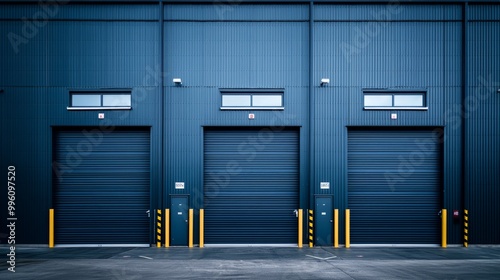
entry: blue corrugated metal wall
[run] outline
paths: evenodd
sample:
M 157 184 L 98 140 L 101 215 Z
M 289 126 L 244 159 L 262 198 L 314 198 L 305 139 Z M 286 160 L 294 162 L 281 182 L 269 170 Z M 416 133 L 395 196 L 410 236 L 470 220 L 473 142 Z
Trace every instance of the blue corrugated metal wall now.
M 443 175 L 444 205 L 449 209 L 462 209 L 461 162 L 465 161 L 466 205 L 471 213 L 471 243 L 500 243 L 499 206 L 500 131 L 498 127 L 500 94 L 496 93 L 500 71 L 500 5 L 469 5 L 467 60 L 463 60 L 463 4 L 430 5 L 396 4 L 389 5 L 341 4 L 314 4 L 312 29 L 309 33 L 309 4 L 268 4 L 214 5 L 210 4 L 166 5 L 161 13 L 157 4 L 69 4 L 60 6 L 48 16 L 50 20 L 31 32 L 22 17 L 31 18 L 38 12 L 47 11 L 37 4 L 0 5 L 0 88 L 5 91 L 0 94 L 1 166 L 16 165 L 18 185 L 18 215 L 24 217 L 19 223 L 18 240 L 22 243 L 47 243 L 47 210 L 51 205 L 52 126 L 99 126 L 96 111 L 69 112 L 66 108 L 69 103 L 68 89 L 133 88 L 132 111 L 106 111 L 106 120 L 117 126 L 151 126 L 152 205 L 159 208 L 169 204 L 169 194 L 182 193 L 174 188 L 174 182 L 185 182 L 191 206 L 197 208 L 203 206 L 203 127 L 222 126 L 257 126 L 276 125 L 300 127 L 300 166 L 301 208 L 312 207 L 310 194 L 333 194 L 335 208 L 347 208 L 347 127 L 367 126 L 444 127 L 444 150 Z M 397 111 L 399 120 L 390 120 L 390 111 L 363 111 L 362 88 L 384 88 L 427 89 L 429 111 Z M 220 111 L 220 88 L 284 88 L 285 111 L 255 111 L 256 120 L 248 120 L 248 111 Z M 449 242 L 458 243 L 462 241 L 461 224 L 450 221 Z M 465 136 L 462 140 L 461 89 L 467 83 Z M 13 47 L 9 41 L 9 34 L 28 35 L 26 40 Z M 159 14 L 164 14 L 164 34 L 160 35 Z M 331 182 L 331 190 L 320 190 L 319 182 Z M 324 88 L 319 86 L 320 78 L 330 78 L 330 84 Z M 182 79 L 183 87 L 172 85 L 173 77 Z M 165 124 L 161 126 L 161 106 L 165 107 Z M 314 143 L 309 143 L 309 129 L 314 132 Z M 466 82 L 462 78 L 461 69 L 468 69 Z M 309 113 L 309 93 L 315 101 Z M 159 75 L 163 77 L 165 86 L 161 91 Z M 312 118 L 313 127 L 309 127 L 309 114 Z M 465 144 L 465 158 L 460 152 Z M 2 192 L 0 198 L 4 202 L 6 194 Z M 164 50 L 159 49 L 163 39 Z M 0 218 L 6 220 L 2 210 Z
M 0 20 L 0 87 L 4 92 L 0 93 L 1 151 L 1 169 L 6 170 L 8 165 L 15 165 L 17 189 L 16 198 L 16 213 L 19 218 L 16 228 L 17 243 L 46 244 L 48 239 L 48 210 L 52 206 L 52 129 L 59 126 L 96 127 L 102 125 L 151 127 L 152 146 L 151 171 L 152 197 L 158 197 L 161 152 L 159 80 L 156 75 L 159 68 L 159 33 L 158 24 L 151 21 L 152 11 L 158 11 L 157 6 L 139 5 L 71 5 L 59 6 L 58 11 L 50 21 L 31 31 L 21 17 L 31 18 L 43 9 L 38 5 L 2 5 Z M 95 89 L 99 88 L 132 88 L 133 99 L 131 111 L 105 111 L 105 121 L 98 120 L 96 111 L 68 111 L 69 101 L 68 89 Z M 17 53 L 7 38 L 11 32 L 28 40 L 18 45 Z M 2 191 L 0 196 L 3 207 L 7 193 Z M 152 207 L 158 207 L 157 201 L 152 201 Z M 2 211 L 1 216 L 5 221 L 6 211 Z
M 465 106 L 466 135 L 467 136 L 465 162 L 466 168 L 467 203 L 470 210 L 470 243 L 500 243 L 500 227 L 497 223 L 500 219 L 500 132 L 499 126 L 500 112 L 500 84 L 500 6 L 470 6 L 469 38 L 467 42 L 469 51 L 468 62 L 469 66 L 468 77 L 468 89 Z

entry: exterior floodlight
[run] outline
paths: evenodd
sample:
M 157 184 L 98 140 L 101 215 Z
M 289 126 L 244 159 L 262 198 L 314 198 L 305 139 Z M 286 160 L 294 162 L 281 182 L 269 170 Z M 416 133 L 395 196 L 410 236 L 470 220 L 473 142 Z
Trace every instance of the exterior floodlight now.
M 322 86 L 326 85 L 330 83 L 330 79 L 326 78 L 322 78 L 321 81 L 320 85 Z
M 181 78 L 174 78 L 173 81 L 174 84 L 178 85 L 182 85 L 182 81 Z

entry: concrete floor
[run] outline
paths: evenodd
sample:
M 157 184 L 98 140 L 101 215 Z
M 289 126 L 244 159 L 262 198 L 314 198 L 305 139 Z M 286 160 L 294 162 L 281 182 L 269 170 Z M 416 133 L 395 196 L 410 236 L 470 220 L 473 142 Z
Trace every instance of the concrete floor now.
M 315 279 L 454 279 L 500 279 L 500 247 L 492 246 L 472 246 L 468 248 L 459 247 L 441 248 L 342 248 L 336 249 L 329 247 L 299 248 L 262 247 L 170 248 L 41 248 L 16 247 L 16 273 L 8 272 L 7 247 L 2 248 L 0 268 L 0 279 L 66 279 L 70 280 L 89 279 L 114 279 L 118 280 L 147 279 Z

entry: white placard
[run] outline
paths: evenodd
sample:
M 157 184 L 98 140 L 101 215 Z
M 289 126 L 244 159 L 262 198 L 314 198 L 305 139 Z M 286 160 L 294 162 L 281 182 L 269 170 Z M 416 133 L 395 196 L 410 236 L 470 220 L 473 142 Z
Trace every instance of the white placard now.
M 175 189 L 184 189 L 185 187 L 185 186 L 184 182 L 176 182 L 175 185 Z
M 321 182 L 320 185 L 320 189 L 330 189 L 330 183 L 328 182 Z

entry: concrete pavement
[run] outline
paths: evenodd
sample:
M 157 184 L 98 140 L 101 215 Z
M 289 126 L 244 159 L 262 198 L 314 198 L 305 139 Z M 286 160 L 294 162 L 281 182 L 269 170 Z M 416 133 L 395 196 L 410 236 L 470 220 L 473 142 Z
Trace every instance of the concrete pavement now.
M 16 247 L 16 273 L 8 271 L 7 255 L 8 251 L 6 247 L 2 247 L 0 270 L 0 279 L 67 279 L 71 280 L 88 279 L 216 279 L 382 279 L 500 279 L 500 247 L 492 246 L 472 246 L 468 248 L 459 247 L 441 248 L 368 248 L 359 247 L 350 249 L 326 247 L 304 248 L 262 247 L 251 247 L 163 248 L 40 248 Z

